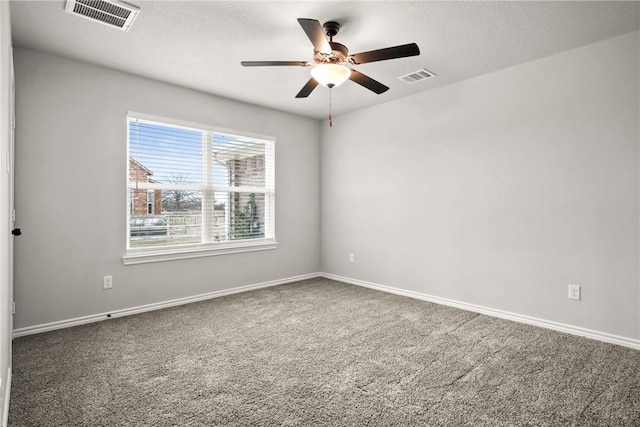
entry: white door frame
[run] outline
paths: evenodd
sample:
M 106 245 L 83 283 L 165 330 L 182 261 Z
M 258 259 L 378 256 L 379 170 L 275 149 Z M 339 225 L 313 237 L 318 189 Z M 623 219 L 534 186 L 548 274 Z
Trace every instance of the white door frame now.
M 8 418 L 9 400 L 11 384 L 11 346 L 13 326 L 12 306 L 13 296 L 13 237 L 11 232 L 14 221 L 14 133 L 15 117 L 13 54 L 11 46 L 11 38 L 8 2 L 0 1 L 0 131 L 0 411 L 2 426 L 6 426 Z

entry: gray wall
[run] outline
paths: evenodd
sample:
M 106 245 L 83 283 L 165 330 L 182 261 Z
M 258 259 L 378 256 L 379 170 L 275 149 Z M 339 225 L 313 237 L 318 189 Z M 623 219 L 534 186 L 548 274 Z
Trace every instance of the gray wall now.
M 15 298 L 17 306 L 14 328 L 20 328 L 264 282 L 319 272 L 319 125 L 317 121 L 220 98 L 161 83 L 28 50 L 15 49 L 17 93 L 16 166 L 16 194 L 17 224 L 25 233 L 16 241 Z M 279 246 L 277 250 L 127 266 L 120 261 L 125 249 L 126 181 L 126 111 L 163 116 L 276 137 L 276 236 Z M 114 275 L 114 289 L 102 290 L 102 275 Z
M 15 327 L 19 328 L 321 271 L 327 273 L 636 339 L 640 338 L 639 241 L 639 36 L 637 32 L 347 115 L 336 126 L 212 96 L 27 50 L 15 51 L 17 79 L 17 225 L 26 231 L 16 244 Z M 130 110 L 277 136 L 277 250 L 125 267 L 120 260 L 125 246 L 125 113 Z M 577 303 L 566 298 L 568 283 L 581 284 L 584 298 Z M 114 290 L 102 291 L 100 279 L 106 274 L 114 274 Z M 348 263 L 348 253 L 355 253 L 356 263 Z
M 639 33 L 629 34 L 340 117 L 338 126 L 322 128 L 321 169 L 322 271 L 339 276 L 544 319 L 635 339 L 640 338 L 639 254 Z M 567 300 L 567 284 L 581 284 L 583 297 L 580 302 Z M 348 253 L 355 253 L 355 264 L 348 263 Z

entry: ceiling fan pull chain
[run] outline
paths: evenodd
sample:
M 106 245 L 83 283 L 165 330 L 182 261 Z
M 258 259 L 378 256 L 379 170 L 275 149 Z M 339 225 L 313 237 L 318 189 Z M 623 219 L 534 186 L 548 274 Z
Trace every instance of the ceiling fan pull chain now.
M 332 127 L 332 88 L 329 88 L 329 117 L 328 115 L 329 122 L 329 126 Z

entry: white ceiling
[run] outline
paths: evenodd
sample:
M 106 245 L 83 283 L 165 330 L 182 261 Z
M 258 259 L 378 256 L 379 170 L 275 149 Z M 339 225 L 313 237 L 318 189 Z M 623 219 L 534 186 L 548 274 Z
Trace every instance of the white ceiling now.
M 312 18 L 322 22 L 337 20 L 343 27 L 334 40 L 345 45 L 354 53 L 414 42 L 420 47 L 421 56 L 359 65 L 354 68 L 391 87 L 385 94 L 377 95 L 350 81 L 333 90 L 333 114 L 337 115 L 427 90 L 633 31 L 640 27 L 640 3 L 607 1 L 534 1 L 489 2 L 365 1 L 346 2 L 328 1 L 158 1 L 128 0 L 142 10 L 128 33 L 66 13 L 64 0 L 45 1 L 11 1 L 10 8 L 14 46 L 30 48 L 159 80 L 221 96 L 315 118 L 323 118 L 327 116 L 329 90 L 320 86 L 306 99 L 295 99 L 296 95 L 309 78 L 309 69 L 300 67 L 241 67 L 241 60 L 312 60 L 313 47 L 295 19 Z M 424 67 L 438 75 L 434 78 L 410 85 L 397 78 Z M 584 70 L 594 74 L 598 70 Z

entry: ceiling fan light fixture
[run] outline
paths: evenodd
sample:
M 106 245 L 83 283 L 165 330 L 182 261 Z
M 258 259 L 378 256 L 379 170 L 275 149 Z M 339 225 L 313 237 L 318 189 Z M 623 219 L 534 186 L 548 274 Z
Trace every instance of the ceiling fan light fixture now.
M 333 88 L 338 86 L 345 82 L 351 75 L 351 69 L 345 66 L 338 64 L 323 64 L 312 67 L 311 71 L 312 77 L 320 84 L 328 88 Z
M 416 56 L 421 53 L 416 43 L 411 43 L 349 55 L 349 49 L 344 45 L 333 41 L 333 37 L 338 33 L 340 26 L 336 21 L 330 21 L 321 26 L 320 22 L 314 19 L 298 18 L 298 22 L 311 42 L 314 48 L 313 62 L 307 61 L 241 61 L 241 65 L 245 67 L 276 66 L 294 66 L 311 67 L 311 77 L 295 97 L 300 98 L 306 98 L 319 84 L 331 89 L 338 86 L 348 79 L 379 95 L 386 91 L 390 88 L 355 69 L 350 68 L 342 64 L 357 65 L 373 62 Z M 87 1 L 107 1 L 105 0 L 83 0 Z

